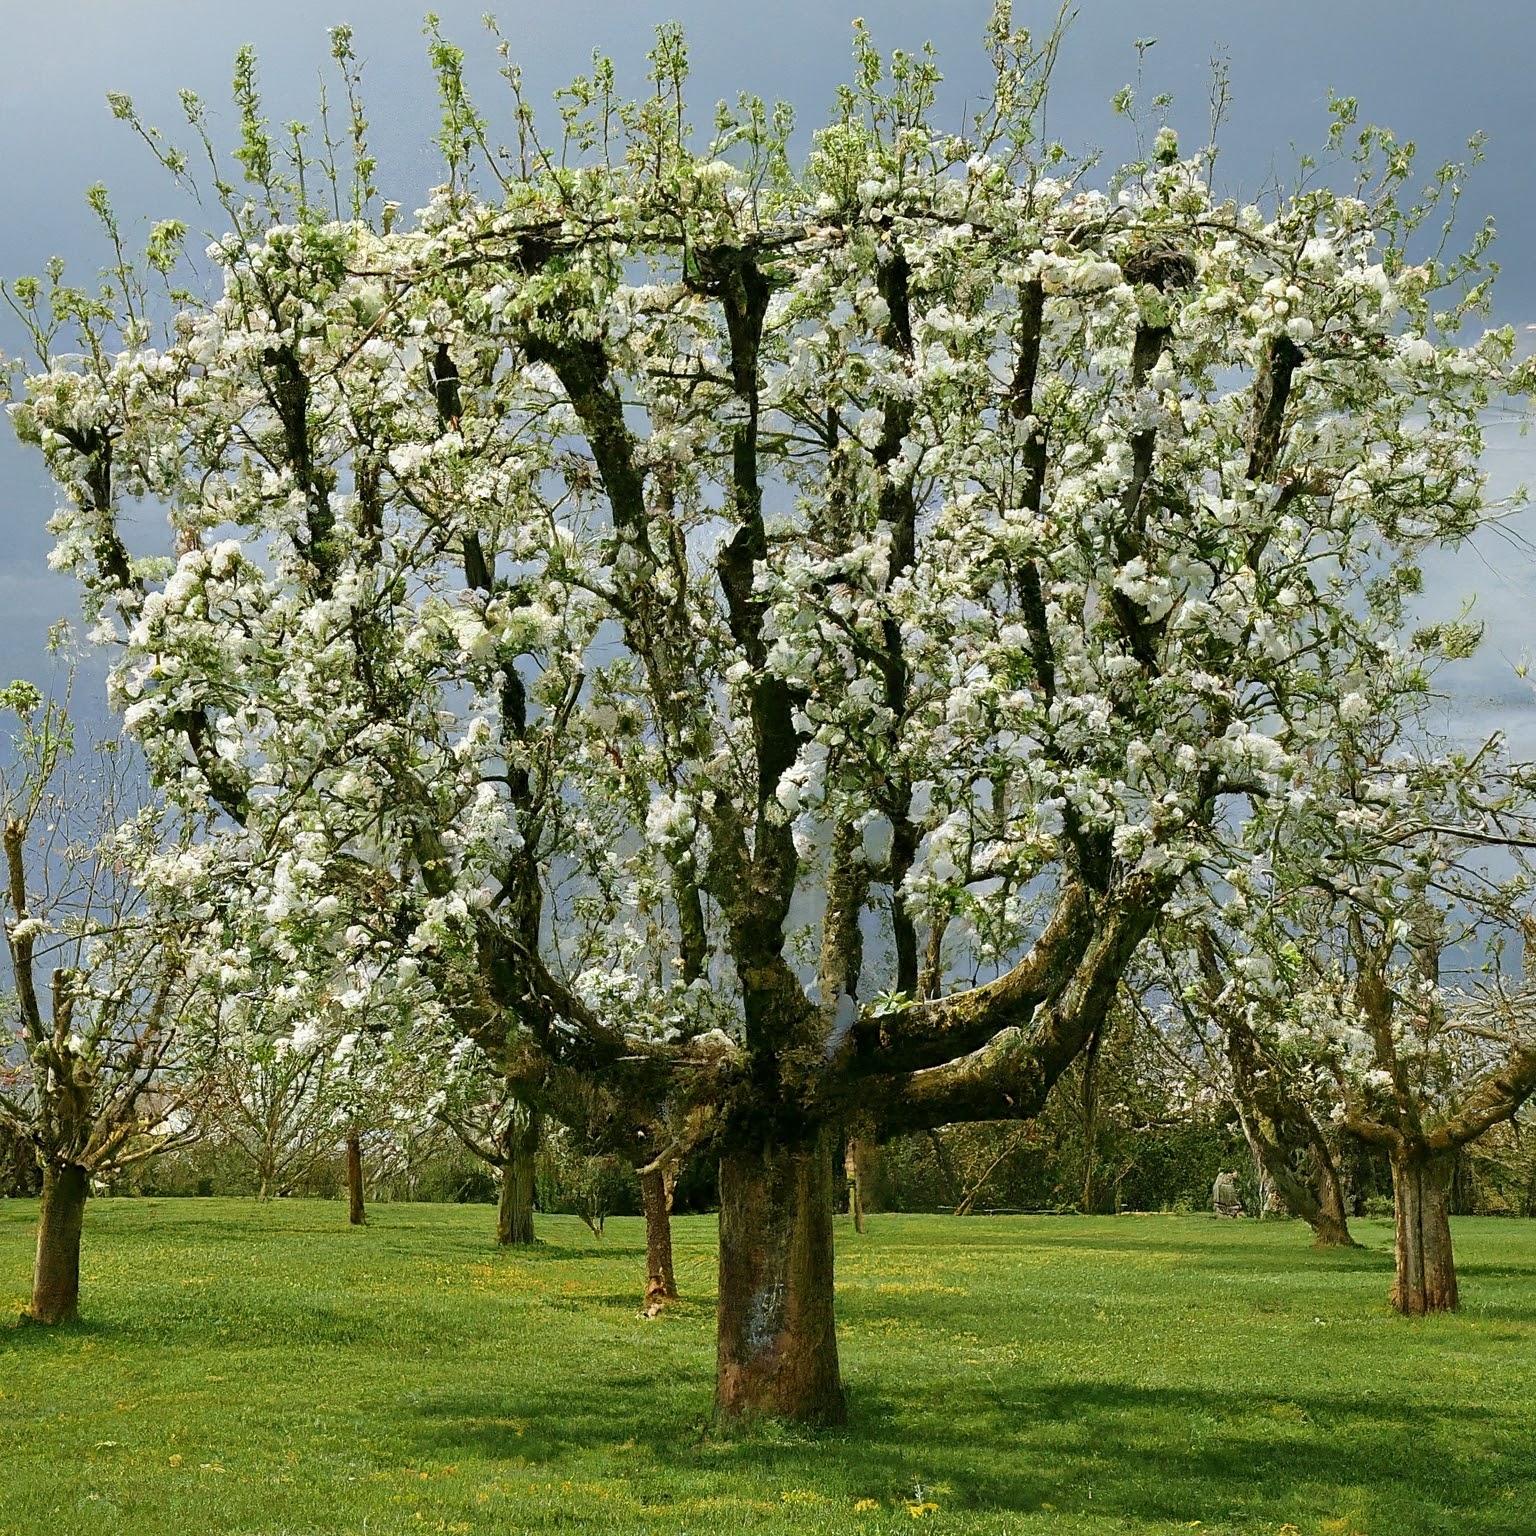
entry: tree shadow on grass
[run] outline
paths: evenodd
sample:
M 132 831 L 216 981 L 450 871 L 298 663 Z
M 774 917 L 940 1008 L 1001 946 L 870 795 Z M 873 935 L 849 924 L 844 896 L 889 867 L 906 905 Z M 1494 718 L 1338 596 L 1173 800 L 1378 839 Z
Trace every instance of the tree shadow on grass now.
M 848 1428 L 818 1433 L 773 1427 L 732 1439 L 703 1433 L 705 1401 L 697 1383 L 683 1388 L 666 1371 L 604 1373 L 581 1382 L 509 1383 L 505 1392 L 442 1395 L 413 1405 L 414 1420 L 398 1426 L 424 1457 L 479 1457 L 541 1467 L 546 1476 L 592 1475 L 594 1456 L 640 1489 L 649 1478 L 684 1496 L 720 1487 L 723 1478 L 744 1489 L 812 1488 L 835 1501 L 873 1495 L 900 1499 L 921 1483 L 945 1507 L 1021 1514 L 1045 1507 L 1129 1523 L 1230 1521 L 1245 1529 L 1332 1514 L 1352 1497 L 1393 1509 L 1398 1533 L 1452 1529 L 1488 1536 L 1528 1536 L 1529 1471 L 1522 1500 L 1505 1497 L 1528 1444 L 1517 1427 L 1490 1410 L 1433 1402 L 1392 1403 L 1351 1392 L 1304 1394 L 1272 1402 L 1241 1392 L 1070 1382 L 894 1394 L 856 1389 Z
M 488 1250 L 510 1260 L 527 1259 L 536 1262 L 598 1260 L 617 1258 L 633 1258 L 643 1261 L 646 1251 L 644 1245 L 614 1243 L 610 1246 L 605 1240 L 600 1247 L 578 1247 L 548 1242 L 541 1237 L 532 1246 L 504 1247 L 492 1244 Z
M 1459 1403 L 1393 1401 L 1373 1394 L 1311 1392 L 1276 1397 L 1238 1390 L 1060 1383 L 1023 1392 L 996 1392 L 987 1407 L 973 1410 L 972 1424 L 978 1437 L 1014 1428 L 1020 1447 L 1044 1440 L 1060 1455 L 1064 1486 L 1086 1508 L 1086 1488 L 1092 1478 L 1092 1506 L 1135 1521 L 1207 1519 L 1239 1520 L 1256 1512 L 1319 1508 L 1325 1513 L 1352 1494 L 1378 1497 L 1387 1485 L 1400 1509 L 1452 1516 L 1455 1529 L 1514 1532 L 1524 1527 L 1516 1519 L 1488 1520 L 1512 1464 L 1519 1466 L 1524 1430 L 1486 1409 Z M 1008 1499 L 1008 1482 L 982 1478 L 975 1489 L 981 1503 Z M 1502 1437 L 1509 1455 L 1501 1472 L 1480 1456 Z M 1432 1517 L 1428 1527 L 1441 1529 L 1441 1517 Z
M 1317 1247 L 1301 1223 L 1286 1223 L 1284 1227 L 1224 1224 L 1220 1229 L 1202 1234 L 1197 1248 L 1185 1232 L 1155 1232 L 1143 1239 L 1140 1227 L 1127 1226 L 1125 1237 L 1093 1230 L 1055 1240 L 1024 1232 L 1000 1233 L 995 1241 L 975 1240 L 965 1232 L 966 1248 L 997 1253 L 1026 1266 L 1072 1265 L 1089 1255 L 1155 1270 L 1194 1265 L 1201 1269 L 1293 1273 L 1298 1269 L 1326 1272 L 1340 1269 L 1391 1266 L 1393 1245 L 1367 1242 L 1352 1248 Z M 909 1245 L 892 1243 L 877 1251 L 881 1256 L 903 1253 Z
M 37 1324 L 22 1313 L 6 1316 L 0 1324 L 0 1336 L 7 1346 L 14 1348 L 43 1349 L 67 1340 L 108 1337 L 123 1331 L 113 1323 L 87 1314 L 71 1321 L 53 1324 Z
M 1527 1264 L 1509 1263 L 1489 1263 L 1474 1261 L 1465 1263 L 1457 1262 L 1457 1273 L 1461 1277 L 1509 1279 L 1528 1282 L 1536 1279 L 1536 1262 Z
M 586 1315 L 598 1311 L 614 1311 L 638 1317 L 643 1303 L 644 1279 L 643 1274 L 631 1289 L 602 1292 L 580 1291 L 569 1294 L 550 1294 L 541 1299 L 545 1307 Z
M 1524 1304 L 1492 1298 L 1485 1298 L 1476 1294 L 1464 1297 L 1462 1307 L 1457 1316 L 1474 1318 L 1479 1321 L 1494 1321 L 1531 1326 L 1536 1323 L 1536 1300 Z M 1422 1318 L 1407 1321 L 1422 1322 Z M 1512 1335 L 1524 1339 L 1524 1334 Z
M 1197 1251 L 1202 1263 L 1232 1258 L 1278 1263 L 1302 1253 L 1324 1260 L 1356 1253 L 1392 1253 L 1391 1233 L 1381 1245 L 1370 1240 L 1355 1248 L 1318 1248 L 1314 1243 L 1309 1230 L 1301 1221 L 1234 1221 L 1212 1218 L 1209 1226 L 1198 1230 L 1199 1246 L 1192 1243 L 1188 1227 L 1163 1229 L 1120 1217 L 1126 1224 L 1119 1232 L 1088 1228 L 1056 1238 L 1021 1232 L 1002 1244 L 1012 1251 L 1051 1254 L 1098 1253 L 1127 1258 L 1156 1258 L 1185 1262 Z

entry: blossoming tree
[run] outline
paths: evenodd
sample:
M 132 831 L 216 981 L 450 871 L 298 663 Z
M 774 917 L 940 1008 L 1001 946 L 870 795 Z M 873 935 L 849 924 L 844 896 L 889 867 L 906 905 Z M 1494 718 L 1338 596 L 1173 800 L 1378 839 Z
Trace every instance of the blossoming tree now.
M 1536 1091 L 1536 1013 L 1526 980 L 1532 877 L 1526 864 L 1536 810 L 1530 766 L 1507 761 L 1497 737 L 1473 751 L 1434 741 L 1423 720 L 1434 696 L 1419 647 L 1464 650 L 1475 637 L 1463 626 L 1436 626 L 1373 672 L 1357 672 L 1330 728 L 1318 740 L 1294 780 L 1307 794 L 1259 807 L 1244 830 L 1252 860 L 1229 869 L 1227 918 L 1242 924 L 1228 946 L 1206 934 L 1201 946 L 1202 985 L 1264 1104 L 1287 1103 L 1308 1128 L 1315 1164 L 1329 1160 L 1314 1105 L 1344 1133 L 1388 1154 L 1396 1207 L 1394 1307 L 1408 1315 L 1455 1308 L 1459 1300 L 1449 1221 L 1450 1178 L 1455 1157 L 1493 1127 L 1513 1118 Z M 1338 1184 L 1336 1174 L 1318 1181 L 1319 1195 Z
M 64 488 L 56 552 L 122 649 L 113 695 L 163 783 L 209 826 L 191 881 L 217 897 L 203 942 L 236 987 L 281 966 L 283 994 L 329 1010 L 383 1006 L 472 1034 L 555 1112 L 591 1088 L 694 1119 L 721 1157 L 717 1413 L 836 1420 L 844 1413 L 832 1307 L 833 1142 L 848 1122 L 891 1131 L 1032 1113 L 1097 1028 L 1132 956 L 1181 886 L 1229 859 L 1247 806 L 1291 794 L 1321 706 L 1397 645 L 1397 571 L 1481 518 L 1478 409 L 1510 380 L 1510 335 L 1451 340 L 1480 296 L 1478 259 L 1408 258 L 1429 209 L 1399 203 L 1412 156 L 1387 135 L 1362 134 L 1357 188 L 1310 187 L 1260 208 L 1213 196 L 1208 156 L 1184 157 L 1172 132 L 1102 188 L 1036 131 L 1055 37 L 1036 46 L 999 7 L 988 33 L 996 90 L 963 138 L 935 126 L 932 58 L 897 53 L 888 70 L 860 31 L 855 72 L 802 170 L 789 163 L 789 114 L 746 99 L 698 137 L 685 122 L 683 40 L 663 29 L 646 98 L 621 101 L 606 63 L 564 94 L 561 142 L 540 139 L 512 68 L 511 150 L 465 95 L 458 52 L 435 39 L 448 179 L 414 222 L 377 212 L 360 110 L 352 192 L 318 201 L 324 169 L 266 133 L 248 59 L 241 60 L 239 185 L 213 172 L 230 229 L 208 249 L 221 288 L 156 339 L 130 284 L 125 315 L 54 282 L 17 290 L 44 353 L 16 419 Z M 169 510 L 170 554 L 139 550 L 125 510 L 143 497 Z M 170 267 L 173 230 L 158 225 L 152 263 Z M 144 130 L 178 175 L 189 161 Z M 55 319 L 84 337 L 66 353 Z
M 206 1120 L 210 1138 L 233 1152 L 249 1174 L 257 1196 L 262 1201 L 291 1194 L 317 1167 L 334 1154 L 340 1138 L 338 1122 L 342 1117 L 332 1070 L 331 1047 L 317 1032 L 300 1027 L 291 1035 L 223 1031 L 210 1081 Z
M 1264 1213 L 1266 1192 L 1272 1190 L 1286 1212 L 1308 1223 L 1320 1248 L 1358 1247 L 1349 1231 L 1346 1193 L 1338 1155 L 1339 1129 L 1328 1112 L 1338 1099 L 1326 1043 L 1296 1028 L 1286 988 L 1274 986 L 1275 970 L 1262 948 L 1256 953 L 1248 948 L 1246 900 L 1233 901 L 1228 891 L 1228 914 L 1212 903 L 1166 924 L 1159 940 L 1163 965 L 1149 973 L 1149 983 L 1167 1001 L 1161 1011 L 1177 1041 L 1190 1055 L 1215 1068 L 1219 1090 L 1235 1109 L 1260 1171 L 1259 1215 Z M 1280 939 L 1282 954 L 1290 940 Z
M 535 1163 L 543 1136 L 542 1114 L 524 1102 L 507 1079 L 489 1070 L 489 1063 L 472 1048 L 457 1057 L 445 1088 L 435 1096 L 434 1111 L 469 1151 L 496 1170 L 499 1182 L 496 1240 L 502 1246 L 534 1244 Z

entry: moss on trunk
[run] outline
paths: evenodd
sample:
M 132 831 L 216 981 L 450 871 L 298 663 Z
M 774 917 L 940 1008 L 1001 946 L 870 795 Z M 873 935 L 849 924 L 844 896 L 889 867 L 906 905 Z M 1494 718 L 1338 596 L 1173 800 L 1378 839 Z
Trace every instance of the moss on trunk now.
M 507 1156 L 501 1167 L 501 1184 L 497 1220 L 497 1243 L 503 1246 L 526 1246 L 536 1242 L 534 1227 L 535 1157 L 537 1148 L 537 1132 L 531 1137 L 520 1130 L 511 1137 Z

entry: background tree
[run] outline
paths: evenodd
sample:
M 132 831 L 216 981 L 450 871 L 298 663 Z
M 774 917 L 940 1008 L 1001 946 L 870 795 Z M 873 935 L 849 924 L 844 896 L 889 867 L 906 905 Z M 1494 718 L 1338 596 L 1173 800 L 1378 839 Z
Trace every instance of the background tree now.
M 1514 1118 L 1490 1128 L 1486 1134 L 1468 1148 L 1476 1214 L 1536 1215 L 1536 1142 L 1531 1133 L 1530 1112 L 1528 1107 Z
M 102 748 L 83 766 L 75 756 L 73 727 L 64 708 L 24 681 L 0 690 L 0 705 L 21 722 L 0 775 L 0 806 L 5 876 L 0 905 L 13 988 L 7 1000 L 11 1034 L 0 1071 L 0 1117 L 29 1144 L 42 1173 L 36 1264 L 27 1320 L 43 1324 L 66 1323 L 78 1316 L 81 1228 L 91 1185 L 190 1138 L 203 1080 L 180 1034 L 197 992 L 184 967 L 178 929 L 123 878 L 123 867 L 160 839 L 160 821 L 149 808 L 135 804 L 130 750 Z
M 1494 1125 L 1511 1120 L 1536 1089 L 1536 1044 L 1528 999 L 1508 1000 L 1491 1009 L 1484 998 L 1447 996 L 1441 985 L 1438 936 L 1410 935 L 1405 958 L 1391 923 L 1384 930 L 1366 916 L 1350 915 L 1349 950 L 1343 973 L 1352 978 L 1350 1008 L 1370 1042 L 1372 1065 L 1360 1081 L 1341 1073 L 1346 1126 L 1355 1137 L 1389 1152 L 1393 1172 L 1396 1272 L 1391 1298 L 1396 1309 L 1410 1315 L 1458 1307 L 1459 1295 L 1449 1222 L 1451 1182 L 1456 1155 Z
M 346 1026 L 332 1049 L 332 1062 L 336 1069 L 337 1116 L 344 1146 L 349 1225 L 362 1225 L 365 1220 L 366 1149 L 382 1163 L 390 1145 L 421 1111 L 420 1078 L 403 1069 L 402 1053 L 395 1049 L 394 1032 L 387 1019 L 376 1027 L 365 1011 L 342 1008 Z
M 1176 1036 L 1183 1048 L 1215 1069 L 1221 1090 L 1236 1110 L 1260 1172 L 1260 1190 L 1254 1214 L 1264 1215 L 1267 1191 L 1272 1189 L 1286 1211 L 1309 1224 L 1319 1247 L 1351 1247 L 1345 1186 L 1336 1149 L 1340 1130 L 1329 1115 L 1337 1099 L 1325 1042 L 1310 1038 L 1268 991 L 1244 986 L 1245 971 L 1268 977 L 1268 962 L 1250 952 L 1240 931 L 1222 931 L 1218 914 L 1205 914 L 1163 936 L 1163 966 L 1153 974 L 1170 999 L 1169 1012 L 1180 1016 Z
M 460 1052 L 447 1090 L 441 1094 L 437 1113 L 468 1150 L 498 1172 L 499 1188 L 495 1238 L 500 1246 L 517 1246 L 534 1244 L 535 1164 L 543 1138 L 542 1115 L 519 1096 L 516 1084 L 491 1071 L 479 1052 Z
M 343 1086 L 338 1082 L 330 1047 L 301 1024 L 289 1037 L 223 1035 L 211 1081 L 208 1121 L 211 1134 L 240 1155 L 249 1169 L 259 1200 L 289 1195 L 339 1147 L 347 1120 Z
M 549 1144 L 538 1084 L 528 1085 L 516 1073 L 495 1072 L 482 1051 L 463 1040 L 447 1051 L 447 1085 L 436 1095 L 437 1112 L 468 1149 L 498 1171 L 501 1180 L 496 1239 L 503 1244 L 532 1243 L 537 1160 L 542 1152 L 557 1175 L 554 1181 L 595 1232 L 601 1230 L 612 1166 L 618 1158 L 632 1165 L 640 1185 L 640 1205 L 647 1224 L 647 1278 L 643 1305 L 646 1316 L 654 1316 L 677 1295 L 671 1243 L 671 1215 L 676 1169 L 699 1137 L 698 1128 L 667 1120 L 665 1105 L 650 1108 L 591 1086 L 579 1094 L 568 1083 L 558 1099 L 563 1125 Z
M 1291 800 L 1260 807 L 1244 831 L 1256 856 L 1235 878 L 1229 906 L 1239 909 L 1253 947 L 1230 966 L 1219 1000 L 1226 1013 L 1271 1014 L 1275 1044 L 1294 1041 L 1332 1077 L 1332 1115 L 1349 1135 L 1389 1154 L 1396 1212 L 1394 1307 L 1411 1314 L 1454 1308 L 1459 1300 L 1449 1225 L 1450 1180 L 1459 1154 L 1494 1125 L 1510 1121 L 1536 1089 L 1536 1038 L 1529 995 L 1507 946 L 1530 932 L 1531 876 L 1520 862 L 1535 827 L 1530 766 L 1506 761 L 1496 737 L 1474 752 L 1438 741 L 1425 727 L 1433 696 L 1423 646 L 1466 648 L 1476 637 L 1436 629 L 1421 633 L 1377 673 L 1358 673 Z M 1246 1032 L 1254 1074 L 1269 1072 L 1281 1052 L 1261 1050 L 1258 1031 Z M 1206 972 L 1220 969 L 1208 942 Z
M 43 356 L 16 418 L 64 489 L 57 555 L 125 646 L 113 693 L 161 779 L 209 829 L 196 879 L 220 911 L 219 963 L 323 1000 L 339 990 L 473 1036 L 554 1109 L 589 1089 L 704 1116 L 721 1165 L 717 1413 L 836 1420 L 844 1414 L 832 1307 L 833 1148 L 855 1117 L 883 1132 L 1033 1114 L 1098 1031 L 1137 948 L 1181 889 L 1237 859 L 1247 808 L 1286 797 L 1348 679 L 1394 654 L 1416 557 L 1483 517 L 1479 413 L 1493 392 L 1522 384 L 1508 332 L 1454 340 L 1486 295 L 1480 256 L 1410 258 L 1460 184 L 1453 168 L 1405 207 L 1412 152 L 1385 133 L 1361 133 L 1350 194 L 1314 185 L 1260 207 L 1214 196 L 1209 154 L 1183 155 L 1171 128 L 1100 191 L 1038 128 L 1057 34 L 1032 41 L 1000 5 L 987 32 L 996 88 L 964 136 L 935 123 L 936 64 L 925 54 L 882 61 L 860 29 L 853 76 L 802 172 L 788 162 L 789 115 L 746 99 L 696 138 L 683 111 L 687 53 L 675 28 L 659 33 L 649 97 L 619 101 L 606 62 L 563 97 L 563 143 L 545 144 L 518 96 L 506 153 L 465 91 L 460 53 L 434 36 L 448 178 L 411 227 L 375 215 L 360 116 L 355 187 L 321 202 L 325 167 L 266 132 L 248 54 L 237 68 L 238 173 L 213 172 L 229 230 L 210 250 L 223 292 L 184 311 L 157 345 L 129 277 L 115 306 L 52 282 L 14 290 Z M 141 494 L 168 506 L 175 570 L 130 554 L 122 507 Z M 1342 151 L 1354 109 L 1339 103 L 1333 147 Z M 149 265 L 175 263 L 164 226 Z M 190 161 L 150 138 L 178 175 Z

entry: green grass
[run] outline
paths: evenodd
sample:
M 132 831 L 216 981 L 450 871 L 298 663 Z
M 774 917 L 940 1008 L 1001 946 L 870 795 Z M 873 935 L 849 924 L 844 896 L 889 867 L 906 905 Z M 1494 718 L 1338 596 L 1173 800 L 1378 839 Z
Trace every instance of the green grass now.
M 637 1320 L 642 1258 L 638 1220 L 613 1221 L 601 1242 L 566 1217 L 542 1220 L 543 1245 L 530 1255 L 496 1252 L 486 1207 L 379 1206 L 353 1231 L 336 1203 L 147 1200 L 94 1202 L 88 1214 L 81 1326 L 58 1331 L 0 1328 L 0 1534 L 46 1536 L 576 1531 L 630 1533 L 970 1531 L 980 1533 L 1106 1532 L 1495 1533 L 1523 1536 L 1536 1528 L 1536 1224 L 1466 1220 L 1456 1230 L 1466 1306 L 1459 1316 L 1409 1324 L 1386 1310 L 1391 1256 L 1386 1223 L 1360 1223 L 1363 1253 L 1316 1255 L 1303 1228 L 1187 1217 L 1007 1218 L 873 1217 L 866 1238 L 839 1231 L 839 1317 L 852 1420 L 846 1430 L 815 1434 L 777 1428 L 730 1440 L 707 1434 L 713 1347 L 713 1220 L 678 1221 L 679 1280 L 689 1299 L 658 1323 Z M 33 1205 L 0 1201 L 0 1293 L 21 1307 L 29 1271 Z

